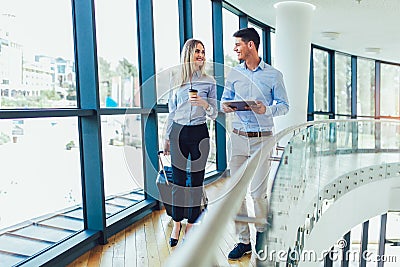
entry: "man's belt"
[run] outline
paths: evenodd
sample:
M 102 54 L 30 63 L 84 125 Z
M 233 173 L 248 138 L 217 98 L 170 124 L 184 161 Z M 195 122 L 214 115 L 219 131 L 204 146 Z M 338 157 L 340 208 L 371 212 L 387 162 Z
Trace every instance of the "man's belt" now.
M 271 131 L 267 131 L 253 132 L 249 132 L 241 131 L 237 129 L 233 129 L 233 133 L 237 133 L 236 134 L 248 137 L 257 137 L 268 136 L 272 136 L 273 134 L 273 132 Z

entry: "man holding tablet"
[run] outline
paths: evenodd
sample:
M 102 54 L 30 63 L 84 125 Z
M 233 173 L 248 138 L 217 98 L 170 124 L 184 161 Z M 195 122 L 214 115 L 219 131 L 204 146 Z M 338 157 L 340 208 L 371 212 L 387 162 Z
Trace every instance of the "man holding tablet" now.
M 237 54 L 239 60 L 244 61 L 232 69 L 227 77 L 224 91 L 221 100 L 222 111 L 226 113 L 236 112 L 232 122 L 233 132 L 231 136 L 232 151 L 230 163 L 230 169 L 231 175 L 235 174 L 246 161 L 254 152 L 262 147 L 263 143 L 271 141 L 274 126 L 273 117 L 284 115 L 289 111 L 289 106 L 287 94 L 281 72 L 262 61 L 258 54 L 260 39 L 259 35 L 254 28 L 245 28 L 234 33 L 235 41 L 234 50 Z M 250 184 L 250 193 L 253 201 L 255 216 L 259 218 L 265 218 L 266 223 L 268 206 L 267 192 L 268 178 L 270 166 L 269 158 L 267 155 L 259 165 Z M 236 221 L 235 226 L 239 241 L 228 255 L 228 259 L 235 260 L 240 259 L 243 255 L 251 253 L 250 233 L 248 223 Z M 256 252 L 264 248 L 260 247 L 260 239 L 267 226 L 265 223 L 256 223 L 256 243 L 255 248 Z M 241 216 L 248 216 L 246 200 L 245 198 L 237 215 Z

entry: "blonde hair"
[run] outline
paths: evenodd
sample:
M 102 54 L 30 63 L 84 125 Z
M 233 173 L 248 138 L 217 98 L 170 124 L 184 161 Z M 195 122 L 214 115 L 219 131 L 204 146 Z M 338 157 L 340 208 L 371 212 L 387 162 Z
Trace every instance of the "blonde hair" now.
M 193 59 L 197 45 L 198 44 L 200 43 L 203 47 L 205 47 L 203 43 L 199 40 L 195 39 L 188 39 L 185 43 L 182 50 L 181 55 L 181 61 L 180 72 L 181 74 L 177 81 L 177 85 L 180 87 L 187 83 L 189 83 L 193 74 L 197 69 L 195 64 L 193 61 Z M 200 71 L 202 76 L 205 75 L 205 61 L 204 64 L 200 67 Z

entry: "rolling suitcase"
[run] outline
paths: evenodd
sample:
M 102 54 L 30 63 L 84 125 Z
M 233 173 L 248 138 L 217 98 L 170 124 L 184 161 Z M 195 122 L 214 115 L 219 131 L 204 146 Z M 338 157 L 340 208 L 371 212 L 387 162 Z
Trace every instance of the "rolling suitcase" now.
M 161 154 L 163 154 L 163 150 L 158 152 L 158 157 L 160 165 L 160 169 L 157 176 L 156 183 L 158 190 L 160 194 L 160 200 L 163 204 L 166 210 L 167 215 L 172 216 L 172 191 L 174 186 L 172 176 L 172 166 L 164 166 L 161 158 Z M 202 189 L 201 210 L 204 211 L 207 207 L 208 203 L 208 199 L 204 187 Z M 190 171 L 187 175 L 188 177 L 188 181 L 187 186 L 191 185 L 190 184 Z M 189 195 L 185 197 L 189 200 Z M 185 194 L 189 193 L 186 189 Z

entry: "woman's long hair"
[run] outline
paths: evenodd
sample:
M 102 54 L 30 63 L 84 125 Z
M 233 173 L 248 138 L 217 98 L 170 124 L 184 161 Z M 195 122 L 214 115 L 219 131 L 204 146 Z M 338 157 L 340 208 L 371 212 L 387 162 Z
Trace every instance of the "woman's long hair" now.
M 204 44 L 199 40 L 195 39 L 188 39 L 185 43 L 182 50 L 181 55 L 180 77 L 177 79 L 177 83 L 178 87 L 180 87 L 190 82 L 192 77 L 193 73 L 197 71 L 196 66 L 194 61 L 193 63 L 193 58 L 195 53 L 196 47 L 199 43 L 205 48 Z M 205 60 L 204 63 L 200 68 L 201 75 L 205 75 Z

